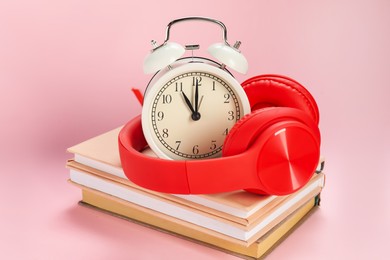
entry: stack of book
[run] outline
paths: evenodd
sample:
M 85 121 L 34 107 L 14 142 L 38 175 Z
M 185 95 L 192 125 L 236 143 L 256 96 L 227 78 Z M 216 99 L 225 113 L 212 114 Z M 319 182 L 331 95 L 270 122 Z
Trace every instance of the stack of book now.
M 74 154 L 74 158 L 66 162 L 70 172 L 70 182 L 80 188 L 82 192 L 81 205 L 85 205 L 147 226 L 177 236 L 245 258 L 260 258 L 268 252 L 293 230 L 311 212 L 319 205 L 320 194 L 324 184 L 323 161 L 321 161 L 316 173 L 307 185 L 298 191 L 287 196 L 262 196 L 242 191 L 203 195 L 182 195 L 161 193 L 145 189 L 134 184 L 126 178 L 120 163 L 117 140 L 120 128 L 113 130 L 83 142 L 68 149 L 69 152 Z M 150 156 L 154 155 L 149 151 Z

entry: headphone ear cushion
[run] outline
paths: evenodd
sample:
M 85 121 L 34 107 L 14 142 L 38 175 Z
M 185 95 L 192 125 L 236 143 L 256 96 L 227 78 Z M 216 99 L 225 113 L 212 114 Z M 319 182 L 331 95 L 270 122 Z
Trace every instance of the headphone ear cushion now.
M 314 122 L 318 125 L 319 121 L 319 111 L 315 100 L 308 90 L 295 80 L 281 75 L 273 75 L 262 75 L 250 78 L 242 83 L 243 88 L 247 95 L 251 106 L 252 111 L 262 108 L 271 106 L 278 107 L 290 107 L 299 109 L 310 115 Z
M 239 154 L 244 152 L 252 145 L 265 129 L 277 123 L 285 121 L 295 121 L 303 123 L 311 129 L 316 140 L 320 145 L 320 132 L 316 123 L 304 112 L 298 109 L 286 107 L 268 107 L 253 111 L 252 113 L 248 114 L 236 123 L 230 131 L 224 142 L 222 153 L 223 156 L 230 156 Z

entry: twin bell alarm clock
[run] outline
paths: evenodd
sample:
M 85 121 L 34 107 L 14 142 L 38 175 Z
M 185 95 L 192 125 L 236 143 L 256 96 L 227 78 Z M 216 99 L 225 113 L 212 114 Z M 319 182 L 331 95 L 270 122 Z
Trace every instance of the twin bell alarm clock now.
M 226 68 L 245 74 L 248 69 L 247 60 L 239 50 L 240 42 L 230 45 L 227 40 L 227 29 L 223 23 L 214 19 L 202 17 L 187 17 L 171 21 L 168 25 L 164 42 L 160 45 L 152 41 L 153 49 L 144 59 L 144 73 L 153 75 L 146 89 L 141 115 L 128 122 L 119 133 L 118 139 L 120 156 L 123 169 L 127 177 L 136 184 L 155 191 L 180 194 L 199 194 L 224 192 L 242 189 L 260 194 L 286 195 L 298 190 L 310 180 L 319 162 L 320 150 L 319 111 L 314 98 L 301 84 L 289 78 L 278 75 L 262 75 L 253 77 L 240 84 Z M 222 30 L 222 42 L 213 44 L 207 50 L 215 60 L 195 56 L 183 57 L 185 50 L 193 50 L 200 47 L 196 44 L 184 46 L 169 40 L 171 27 L 179 22 L 207 22 L 220 26 Z M 150 148 L 157 157 L 143 152 Z

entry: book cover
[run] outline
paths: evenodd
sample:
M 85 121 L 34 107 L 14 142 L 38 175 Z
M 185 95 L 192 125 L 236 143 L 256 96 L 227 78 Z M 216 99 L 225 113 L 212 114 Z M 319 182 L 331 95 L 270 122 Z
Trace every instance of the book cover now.
M 200 227 L 196 225 L 180 220 L 171 217 L 137 205 L 107 194 L 87 188 L 82 188 L 82 196 L 81 205 L 88 206 L 102 211 L 148 227 L 205 245 L 232 254 L 245 258 L 256 259 L 263 257 L 287 236 L 301 222 L 306 218 L 309 213 L 318 206 L 318 195 L 310 199 L 284 219 L 253 243 L 249 245 L 244 245 L 228 238 L 224 237 L 220 234 Z

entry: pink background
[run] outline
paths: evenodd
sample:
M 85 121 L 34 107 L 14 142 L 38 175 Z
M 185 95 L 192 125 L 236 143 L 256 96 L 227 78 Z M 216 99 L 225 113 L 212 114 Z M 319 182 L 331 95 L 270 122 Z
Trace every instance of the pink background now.
M 285 241 L 269 255 L 269 259 L 388 259 L 388 249 L 390 238 L 390 137 L 390 87 L 389 83 L 390 63 L 390 2 L 386 0 L 276 1 L 128 1 L 122 0 L 102 1 L 2 0 L 0 4 L 0 162 L 0 253 L 4 259 L 190 259 L 235 259 L 235 257 L 134 224 L 78 206 L 77 201 L 81 198 L 80 191 L 67 183 L 68 173 L 64 162 L 72 155 L 65 153 L 67 147 L 121 125 L 140 112 L 140 106 L 130 91 L 131 87 L 144 89 L 150 77 L 142 73 L 142 60 L 149 50 L 151 38 L 162 42 L 168 21 L 182 16 L 197 15 L 213 17 L 224 22 L 228 29 L 228 38 L 232 44 L 237 38 L 243 42 L 241 48 L 251 66 L 246 76 L 236 74 L 239 81 L 258 74 L 273 73 L 288 75 L 304 84 L 316 98 L 321 112 L 320 126 L 323 138 L 322 152 L 326 159 L 327 186 L 323 192 L 322 207 Z M 220 30 L 217 26 L 202 23 L 188 24 L 173 26 L 172 39 L 181 43 L 200 43 L 203 48 L 221 39 Z

